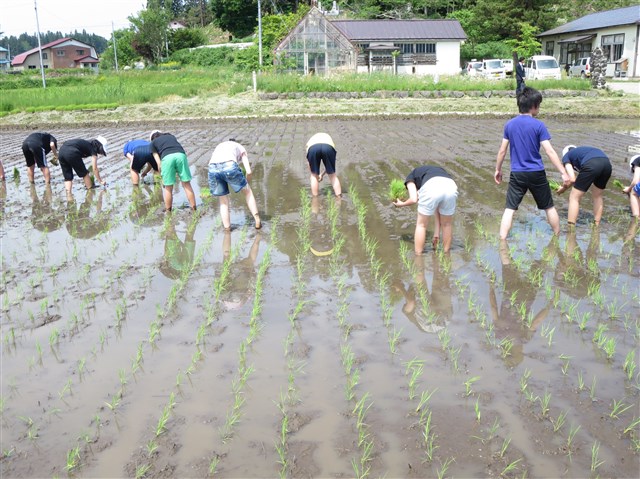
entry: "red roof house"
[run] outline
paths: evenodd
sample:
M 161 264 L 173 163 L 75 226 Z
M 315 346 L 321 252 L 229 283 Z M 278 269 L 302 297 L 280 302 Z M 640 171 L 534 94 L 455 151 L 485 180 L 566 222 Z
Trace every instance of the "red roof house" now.
M 54 69 L 69 68 L 86 68 L 97 69 L 99 61 L 95 48 L 90 45 L 71 38 L 64 38 L 42 45 L 42 60 L 44 68 Z M 40 67 L 39 49 L 35 48 L 15 56 L 11 63 L 12 67 L 16 70 L 37 69 Z

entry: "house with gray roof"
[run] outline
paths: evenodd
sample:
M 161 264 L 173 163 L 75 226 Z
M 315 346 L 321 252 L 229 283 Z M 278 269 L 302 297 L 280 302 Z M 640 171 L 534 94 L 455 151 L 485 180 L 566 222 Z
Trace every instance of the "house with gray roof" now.
M 608 63 L 606 75 L 612 77 L 639 76 L 640 72 L 638 43 L 640 39 L 640 4 L 627 7 L 589 14 L 566 24 L 544 32 L 538 35 L 543 47 L 543 53 L 554 56 L 561 65 L 572 64 L 576 59 L 589 56 L 595 47 L 601 47 L 608 58 Z
M 405 74 L 430 75 L 458 74 L 460 70 L 460 45 L 467 38 L 458 20 L 346 20 L 331 18 L 314 7 L 309 12 L 280 43 L 275 50 L 276 65 L 280 71 L 290 71 L 307 74 L 313 73 L 323 75 L 338 72 L 363 72 L 386 71 Z

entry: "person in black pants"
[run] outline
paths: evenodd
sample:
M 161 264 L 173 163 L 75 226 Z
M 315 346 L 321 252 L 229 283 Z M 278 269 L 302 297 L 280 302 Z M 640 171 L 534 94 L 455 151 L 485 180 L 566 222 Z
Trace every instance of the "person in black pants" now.
M 525 76 L 524 63 L 525 57 L 520 57 L 518 62 L 516 66 L 516 79 L 517 83 L 516 92 L 516 96 L 520 94 L 525 87 Z
M 57 146 L 57 139 L 52 135 L 45 132 L 30 133 L 23 142 L 22 149 L 26 161 L 27 167 L 27 172 L 30 183 L 34 183 L 34 173 L 36 164 L 41 169 L 46 183 L 50 183 L 50 171 L 46 157 L 49 152 L 53 152 L 53 157 L 52 164 L 57 164 L 58 153 Z

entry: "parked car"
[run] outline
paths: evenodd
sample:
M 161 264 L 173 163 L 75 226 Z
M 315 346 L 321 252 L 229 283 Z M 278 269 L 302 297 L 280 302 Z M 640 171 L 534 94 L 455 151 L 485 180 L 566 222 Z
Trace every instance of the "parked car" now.
M 482 65 L 480 72 L 482 77 L 489 79 L 505 79 L 506 77 L 505 70 L 501 59 L 489 59 L 487 60 L 483 60 Z
M 510 77 L 513 73 L 513 59 L 502 59 L 502 62 L 505 69 L 505 74 Z
M 540 55 L 533 55 L 527 62 L 525 68 L 525 78 L 533 80 L 552 79 L 561 80 L 561 69 L 556 59 L 552 56 Z
M 591 77 L 590 64 L 590 57 L 584 57 L 582 58 L 578 58 L 570 67 L 568 71 L 568 75 L 572 77 L 579 76 L 583 78 Z
M 476 60 L 472 60 L 472 61 L 467 62 L 465 66 L 462 71 L 462 74 L 466 74 L 470 76 L 475 76 L 479 75 L 480 71 L 482 68 L 483 63 Z

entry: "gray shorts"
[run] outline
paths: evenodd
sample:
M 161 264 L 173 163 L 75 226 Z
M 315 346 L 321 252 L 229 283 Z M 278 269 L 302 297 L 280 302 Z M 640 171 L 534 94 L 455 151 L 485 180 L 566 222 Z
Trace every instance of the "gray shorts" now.
M 456 183 L 450 178 L 438 176 L 430 179 L 421 187 L 418 193 L 418 213 L 427 216 L 433 216 L 437 210 L 442 215 L 451 216 L 455 213 L 458 191 Z

